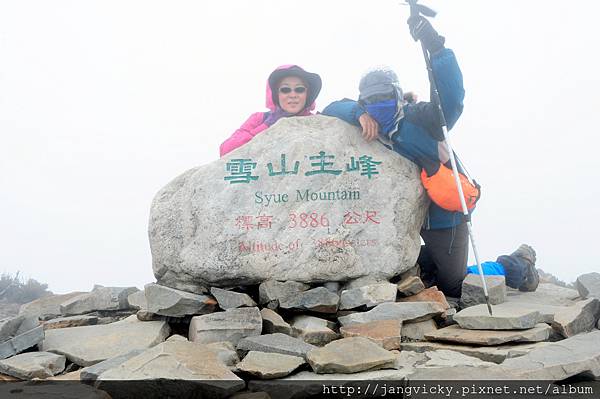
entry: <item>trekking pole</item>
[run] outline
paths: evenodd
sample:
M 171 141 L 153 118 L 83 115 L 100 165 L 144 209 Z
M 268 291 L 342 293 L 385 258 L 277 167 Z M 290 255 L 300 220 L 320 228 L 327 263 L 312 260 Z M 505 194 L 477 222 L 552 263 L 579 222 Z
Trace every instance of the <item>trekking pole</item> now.
M 470 216 L 464 197 L 462 186 L 459 179 L 459 175 L 456 161 L 449 137 L 445 116 L 442 107 L 433 72 L 429 55 L 423 43 L 421 41 L 421 48 L 424 56 L 431 88 L 431 102 L 435 105 L 438 110 L 441 124 L 451 164 L 456 186 L 457 186 L 464 218 L 466 223 L 471 244 L 481 279 L 485 298 L 489 314 L 492 316 L 492 310 L 484 274 L 482 269 L 471 223 Z M 410 7 L 411 16 L 419 16 L 422 14 L 429 17 L 435 17 L 436 13 L 435 11 L 425 6 L 417 4 L 418 0 L 406 0 Z

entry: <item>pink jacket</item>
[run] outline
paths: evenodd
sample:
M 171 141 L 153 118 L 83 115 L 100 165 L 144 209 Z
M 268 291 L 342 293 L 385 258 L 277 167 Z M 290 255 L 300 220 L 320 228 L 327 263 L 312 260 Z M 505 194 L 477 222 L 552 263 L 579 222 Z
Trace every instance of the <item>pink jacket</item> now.
M 232 151 L 253 139 L 257 135 L 270 127 L 263 122 L 266 117 L 266 112 L 258 112 L 252 114 L 230 137 L 221 144 L 220 149 L 220 156 L 222 157 L 226 154 Z M 266 91 L 266 106 L 272 113 L 277 108 L 273 101 L 271 88 L 267 80 Z M 315 109 L 315 102 L 313 102 L 301 112 L 297 114 L 303 116 L 312 115 L 311 111 Z M 275 69 L 278 70 L 287 69 L 295 65 L 283 65 Z

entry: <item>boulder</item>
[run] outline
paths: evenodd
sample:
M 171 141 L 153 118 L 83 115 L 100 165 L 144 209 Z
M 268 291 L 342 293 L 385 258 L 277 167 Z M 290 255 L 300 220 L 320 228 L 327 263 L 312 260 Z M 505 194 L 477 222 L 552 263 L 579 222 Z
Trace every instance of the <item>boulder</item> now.
M 179 290 L 153 283 L 145 285 L 145 295 L 149 312 L 163 316 L 178 317 L 183 317 L 189 315 L 199 315 L 211 313 L 215 310 L 217 302 L 209 296 L 196 294 Z
M 211 294 L 214 296 L 218 303 L 220 308 L 224 309 L 224 310 L 237 308 L 242 307 L 256 307 L 257 305 L 251 297 L 244 293 L 240 293 L 233 291 L 221 289 L 213 286 L 210 290 Z
M 307 343 L 299 339 L 280 333 L 275 333 L 251 337 L 241 339 L 237 346 L 237 350 L 244 354 L 250 351 L 259 351 L 273 353 L 278 353 L 301 357 L 306 359 L 307 352 L 317 347 Z
M 47 330 L 45 338 L 41 345 L 41 350 L 65 355 L 70 361 L 84 367 L 93 365 L 107 359 L 122 355 L 136 349 L 145 349 L 156 345 L 162 342 L 168 337 L 170 329 L 168 324 L 163 321 L 140 322 L 134 314 L 124 320 L 109 324 L 102 325 L 75 327 Z
M 190 341 L 200 343 L 208 343 L 224 341 L 229 341 L 235 346 L 241 338 L 261 335 L 262 329 L 262 320 L 260 312 L 257 307 L 234 309 L 193 317 L 190 323 L 188 336 Z
M 390 319 L 402 321 L 421 321 L 429 319 L 444 312 L 444 309 L 436 302 L 397 302 L 393 303 L 385 303 L 378 305 L 370 311 L 359 313 L 355 313 L 337 318 L 341 324 L 345 326 L 379 320 L 388 320 Z
M 284 377 L 288 375 L 300 366 L 306 362 L 302 357 L 287 355 L 276 353 L 271 353 L 255 351 L 250 351 L 237 366 L 238 370 L 242 371 L 262 379 L 271 379 Z
M 328 373 L 352 373 L 369 370 L 373 370 L 385 368 L 392 368 L 395 362 L 395 358 L 393 354 L 368 339 L 361 337 L 349 337 L 334 341 L 321 348 L 311 350 L 307 355 L 307 360 L 314 372 L 319 374 Z
M 0 359 L 4 359 L 10 357 L 38 344 L 43 340 L 45 336 L 43 326 L 39 325 L 38 316 L 29 314 L 22 314 L 12 318 L 6 319 L 0 321 Z
M 582 299 L 590 298 L 595 298 L 600 300 L 600 273 L 596 272 L 592 272 L 579 276 L 576 281 L 575 285 Z
M 300 292 L 295 295 L 288 296 L 279 300 L 279 306 L 283 309 L 288 309 L 310 311 L 322 313 L 337 313 L 339 301 L 339 296 L 324 287 L 318 287 L 310 290 Z
M 319 115 L 299 118 L 284 118 L 248 143 L 213 163 L 192 169 L 177 177 L 158 192 L 153 201 L 150 213 L 149 234 L 154 273 L 159 283 L 174 288 L 195 285 L 220 287 L 257 284 L 268 279 L 291 280 L 308 283 L 347 280 L 371 274 L 384 281 L 414 266 L 420 247 L 419 233 L 427 203 L 416 165 L 378 144 L 365 142 L 359 129 L 336 118 Z
M 85 292 L 72 292 L 67 294 L 52 294 L 22 305 L 19 312 L 20 315 L 27 315 L 36 316 L 41 320 L 47 320 L 61 316 L 60 305 L 65 302 L 75 297 L 85 294 Z
M 292 296 L 306 290 L 310 289 L 310 285 L 294 281 L 285 281 L 267 280 L 259 285 L 259 304 L 268 306 L 270 308 L 275 308 L 279 307 L 279 300 L 288 296 Z
M 65 369 L 65 356 L 46 352 L 30 352 L 20 354 L 5 360 L 0 360 L 0 373 L 6 374 L 21 379 L 27 380 L 35 378 L 39 378 L 44 379 L 60 373 Z
M 523 330 L 471 330 L 461 328 L 457 325 L 446 327 L 433 332 L 426 333 L 425 336 L 428 340 L 439 341 L 446 341 L 463 344 L 483 345 L 485 346 L 498 345 L 510 342 L 535 342 L 544 341 L 548 339 L 550 335 L 551 327 L 544 323 L 538 323 L 534 328 Z
M 397 286 L 392 283 L 379 283 L 363 286 L 358 288 L 343 290 L 340 296 L 340 310 L 351 309 L 363 306 L 370 308 L 385 302 L 395 302 L 397 294 Z
M 529 309 L 525 306 L 492 306 L 493 315 L 489 316 L 487 305 L 477 305 L 462 310 L 452 317 L 462 328 L 477 330 L 503 330 L 526 329 L 533 328 L 541 319 L 540 313 Z
M 264 308 L 260 311 L 263 322 L 263 328 L 262 333 L 264 334 L 281 333 L 289 335 L 292 335 L 293 333 L 292 327 L 277 313 L 275 311 L 268 308 Z
M 595 298 L 589 298 L 589 299 L 578 302 L 574 305 L 565 308 L 561 311 L 555 314 L 552 324 L 555 330 L 559 332 L 563 337 L 567 338 L 583 332 L 589 332 L 594 329 L 600 317 L 600 301 Z
M 138 310 L 142 309 L 146 309 L 148 308 L 147 299 L 146 301 L 145 291 L 137 291 L 135 292 L 134 292 L 128 296 L 128 301 L 131 308 L 134 309 Z
M 104 287 L 96 284 L 91 292 L 82 294 L 78 296 L 68 299 L 60 304 L 60 311 L 62 315 L 68 316 L 88 313 L 99 310 L 106 311 L 130 309 L 128 298 L 129 295 L 139 290 L 135 287 Z
M 292 328 L 295 336 L 310 344 L 318 346 L 322 346 L 338 338 L 338 334 L 332 330 L 335 328 L 336 324 L 327 320 L 312 316 L 306 315 L 296 315 L 291 321 Z
M 472 274 L 467 274 L 463 282 L 462 287 L 461 302 L 463 307 L 467 307 L 486 303 L 484 292 L 480 275 Z M 496 305 L 506 301 L 507 289 L 504 276 L 493 275 L 484 276 L 491 305 Z
M 417 276 L 408 276 L 397 284 L 397 288 L 399 293 L 404 296 L 410 296 L 415 295 L 424 290 L 425 287 L 421 279 Z
M 368 339 L 387 350 L 400 349 L 401 337 L 401 332 L 403 327 L 402 322 L 395 320 L 379 320 L 381 321 L 376 321 L 341 327 L 340 330 L 341 335 L 345 338 L 350 337 L 363 337 Z

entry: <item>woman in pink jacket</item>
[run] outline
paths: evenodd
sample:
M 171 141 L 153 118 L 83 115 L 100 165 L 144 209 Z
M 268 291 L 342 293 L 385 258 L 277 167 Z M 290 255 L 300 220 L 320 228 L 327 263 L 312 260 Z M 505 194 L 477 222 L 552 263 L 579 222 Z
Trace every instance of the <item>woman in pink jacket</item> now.
M 258 112 L 251 115 L 246 122 L 221 144 L 220 149 L 221 157 L 246 143 L 273 124 L 282 117 L 311 115 L 315 107 L 315 101 L 321 89 L 322 83 L 318 74 L 308 72 L 296 65 L 283 65 L 272 72 L 268 79 L 266 91 L 266 105 L 270 112 Z

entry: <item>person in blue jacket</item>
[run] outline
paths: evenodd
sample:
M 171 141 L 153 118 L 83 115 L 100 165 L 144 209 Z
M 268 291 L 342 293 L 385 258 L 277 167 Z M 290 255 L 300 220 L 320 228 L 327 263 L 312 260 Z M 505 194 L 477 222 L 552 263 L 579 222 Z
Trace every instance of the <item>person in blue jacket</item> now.
M 380 68 L 367 73 L 359 82 L 359 101 L 346 99 L 332 103 L 323 110 L 323 114 L 339 118 L 351 124 L 362 127 L 363 136 L 367 141 L 378 140 L 425 170 L 430 177 L 443 164 L 451 167 L 438 110 L 432 102 L 408 103 L 404 101 L 402 90 L 395 72 L 390 69 Z M 434 284 L 449 297 L 460 297 L 468 258 L 468 232 L 463 213 L 448 211 L 431 201 L 421 232 L 421 236 L 425 244 L 421 249 L 417 262 L 420 266 L 423 278 Z M 444 47 L 445 38 L 438 34 L 426 18 L 419 16 L 409 18 L 408 23 L 411 34 L 416 41 L 420 40 L 430 55 L 431 64 L 448 130 L 452 129 L 463 111 L 463 101 L 465 94 L 462 74 L 453 51 Z M 459 172 L 464 172 L 459 164 Z M 535 264 L 535 251 L 532 256 Z

